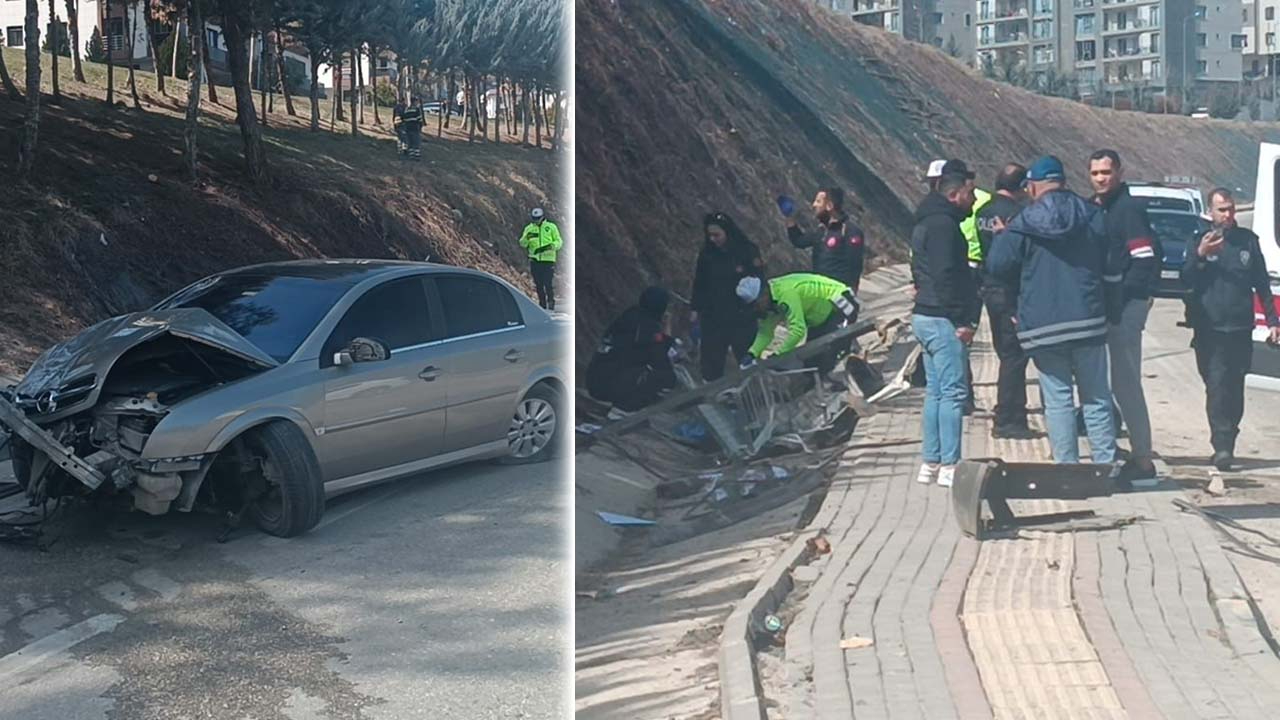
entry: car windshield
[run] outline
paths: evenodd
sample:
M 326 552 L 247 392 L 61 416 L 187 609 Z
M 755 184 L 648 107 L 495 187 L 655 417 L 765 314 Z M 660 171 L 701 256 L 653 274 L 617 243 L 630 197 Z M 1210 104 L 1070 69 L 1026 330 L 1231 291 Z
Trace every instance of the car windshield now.
M 159 305 L 154 309 L 199 308 L 205 310 L 280 363 L 287 361 L 349 287 L 346 283 L 303 277 L 271 275 L 236 275 L 209 277 L 190 286 Z
M 1187 212 L 1194 212 L 1194 207 L 1192 201 L 1188 198 L 1164 196 L 1147 196 L 1137 195 L 1144 200 L 1149 209 L 1167 210 Z
M 1184 243 L 1196 238 L 1208 229 L 1208 223 L 1194 214 L 1187 213 L 1151 212 L 1148 217 L 1152 229 L 1162 242 L 1175 241 Z

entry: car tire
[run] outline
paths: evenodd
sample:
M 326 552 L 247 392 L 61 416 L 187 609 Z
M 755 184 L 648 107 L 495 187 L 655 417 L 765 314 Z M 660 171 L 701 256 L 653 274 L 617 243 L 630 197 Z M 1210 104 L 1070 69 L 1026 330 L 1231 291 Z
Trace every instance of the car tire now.
M 255 429 L 246 440 L 254 449 L 262 453 L 271 469 L 278 497 L 258 500 L 249 506 L 249 514 L 257 527 L 266 533 L 280 537 L 293 537 L 304 533 L 318 525 L 325 508 L 325 500 L 322 473 L 311 447 L 302 431 L 295 424 L 285 421 L 276 421 Z
M 515 465 L 543 462 L 558 456 L 562 453 L 567 419 L 563 394 L 544 382 L 533 387 L 517 405 L 508 431 L 509 454 L 499 460 L 502 464 Z M 518 442 L 521 435 L 525 443 Z M 543 413 L 550 412 L 549 417 Z

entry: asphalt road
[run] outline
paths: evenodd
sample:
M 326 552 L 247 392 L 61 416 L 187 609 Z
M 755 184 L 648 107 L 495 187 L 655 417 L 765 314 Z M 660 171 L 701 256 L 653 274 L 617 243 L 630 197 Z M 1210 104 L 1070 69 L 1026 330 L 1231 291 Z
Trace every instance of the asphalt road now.
M 48 551 L 0 544 L 0 718 L 43 720 L 250 718 L 256 720 L 568 717 L 568 596 L 566 459 L 533 466 L 472 465 L 385 485 L 332 500 L 320 527 L 300 538 L 285 541 L 243 528 L 227 544 L 217 544 L 218 519 L 208 516 L 175 515 L 157 518 L 78 507 L 53 523 L 49 534 L 57 539 Z

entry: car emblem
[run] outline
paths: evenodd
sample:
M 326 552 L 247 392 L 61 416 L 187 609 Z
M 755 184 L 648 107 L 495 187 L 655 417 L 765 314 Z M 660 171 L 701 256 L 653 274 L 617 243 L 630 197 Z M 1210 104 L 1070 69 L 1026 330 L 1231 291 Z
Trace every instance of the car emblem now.
M 36 409 L 43 414 L 48 414 L 56 411 L 57 407 L 57 395 L 55 391 L 49 390 L 39 396 L 36 401 Z
M 1250 258 L 1250 254 L 1249 250 L 1240 250 L 1240 258 L 1241 264 L 1247 266 L 1249 263 Z

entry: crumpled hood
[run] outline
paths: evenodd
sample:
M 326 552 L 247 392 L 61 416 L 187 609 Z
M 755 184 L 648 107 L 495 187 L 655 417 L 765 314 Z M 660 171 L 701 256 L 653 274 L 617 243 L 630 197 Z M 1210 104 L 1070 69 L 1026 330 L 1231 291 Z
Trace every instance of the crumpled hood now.
M 1099 210 L 1075 194 L 1065 190 L 1050 192 L 1021 211 L 1010 224 L 1008 229 L 1025 235 L 1047 240 L 1058 240 L 1068 237 L 1073 237 L 1085 227 Z
M 77 382 L 96 375 L 97 386 L 89 398 L 84 398 L 77 406 L 84 404 L 83 400 L 95 400 L 106 374 L 120 357 L 132 348 L 166 334 L 203 344 L 231 354 L 263 369 L 268 369 L 279 365 L 276 361 L 205 310 L 198 308 L 178 308 L 167 310 L 146 311 L 107 319 L 85 330 L 78 335 L 45 351 L 34 363 L 16 388 L 19 397 L 36 398 L 50 391 L 55 391 L 70 382 Z

